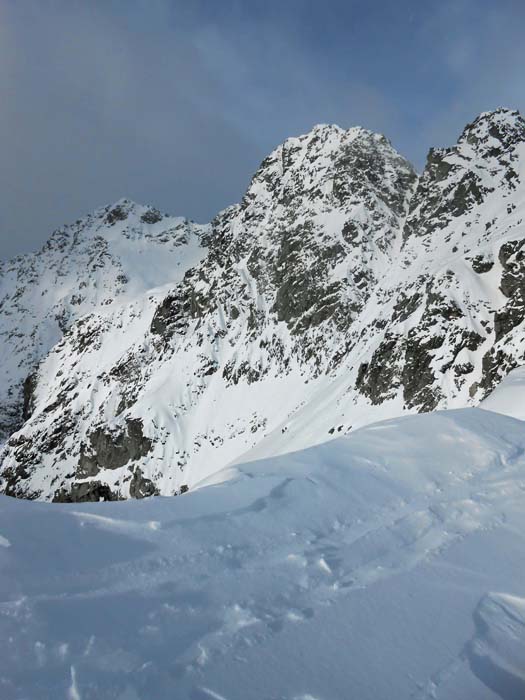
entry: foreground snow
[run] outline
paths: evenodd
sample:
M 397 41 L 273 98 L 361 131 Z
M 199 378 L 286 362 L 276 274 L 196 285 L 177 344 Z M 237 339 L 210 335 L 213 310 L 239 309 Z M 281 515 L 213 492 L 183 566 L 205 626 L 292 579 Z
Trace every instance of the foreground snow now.
M 181 497 L 65 506 L 0 499 L 0 641 L 0 697 L 9 699 L 58 699 L 295 700 L 490 699 L 518 700 L 525 696 L 525 423 L 477 408 L 408 417 L 376 424 L 316 448 L 239 466 L 221 475 L 229 482 L 205 487 Z
M 495 389 L 481 404 L 482 408 L 516 418 L 520 420 L 525 420 L 525 404 L 524 400 L 525 380 L 525 367 L 521 366 L 511 371 Z

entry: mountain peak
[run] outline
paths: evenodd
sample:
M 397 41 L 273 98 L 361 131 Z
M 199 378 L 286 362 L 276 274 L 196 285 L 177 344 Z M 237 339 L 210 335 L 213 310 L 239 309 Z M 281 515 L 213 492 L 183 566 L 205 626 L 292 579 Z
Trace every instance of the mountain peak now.
M 484 153 L 493 149 L 507 149 L 519 142 L 525 141 L 525 121 L 518 110 L 500 107 L 492 111 L 483 112 L 471 123 L 466 126 L 461 135 L 459 143 L 467 143 L 477 150 L 481 149 Z
M 337 124 L 331 123 L 316 123 L 310 130 L 306 135 L 311 134 L 327 131 L 331 131 L 343 133 L 345 130 Z
M 148 208 L 133 201 L 126 197 L 122 197 L 113 203 L 100 208 L 95 212 L 96 218 L 103 218 L 107 224 L 112 225 L 119 221 L 125 221 L 131 214 L 135 214 L 139 215 Z
M 390 143 L 384 135 L 365 128 L 359 125 L 355 125 L 347 128 L 345 128 L 333 123 L 317 123 L 309 131 L 299 136 L 287 139 L 284 143 L 299 141 L 304 141 L 308 142 L 317 141 L 318 138 L 338 137 L 340 141 L 348 142 L 356 139 L 363 138 L 375 140 L 387 143 Z
M 298 196 L 307 196 L 310 201 L 324 199 L 334 193 L 344 198 L 361 191 L 364 182 L 384 190 L 390 188 L 389 174 L 396 173 L 408 186 L 415 178 L 415 173 L 410 163 L 399 154 L 384 136 L 358 126 L 346 129 L 334 124 L 316 124 L 309 132 L 287 139 L 273 150 L 263 161 L 253 177 L 243 201 L 244 206 L 252 206 L 255 200 L 274 198 L 275 203 L 284 198 L 287 202 L 298 201 Z M 400 200 L 398 208 L 404 206 Z M 386 177 L 377 175 L 382 172 Z M 404 184 L 400 189 L 406 189 Z
M 168 214 L 162 212 L 153 206 L 138 203 L 126 197 L 123 197 L 112 203 L 101 207 L 97 209 L 83 220 L 87 227 L 91 227 L 95 219 L 97 232 L 101 224 L 107 228 L 108 235 L 116 225 L 117 228 L 126 228 L 130 225 L 141 228 L 148 227 L 169 219 L 182 222 L 187 221 L 182 217 L 172 217 Z

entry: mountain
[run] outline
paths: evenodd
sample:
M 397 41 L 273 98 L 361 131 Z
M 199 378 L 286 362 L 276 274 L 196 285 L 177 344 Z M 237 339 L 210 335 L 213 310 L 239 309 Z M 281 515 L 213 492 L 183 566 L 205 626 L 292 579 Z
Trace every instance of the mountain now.
M 226 465 L 269 457 L 317 444 L 372 422 L 406 413 L 479 404 L 511 369 L 523 363 L 525 300 L 524 229 L 525 122 L 518 112 L 502 109 L 482 114 L 464 129 L 455 147 L 431 150 L 420 178 L 384 137 L 362 129 L 320 125 L 304 136 L 287 140 L 264 160 L 240 203 L 221 212 L 206 228 L 181 220 L 142 221 L 149 211 L 127 202 L 102 210 L 78 225 L 86 232 L 76 258 L 69 253 L 77 229 L 65 229 L 67 243 L 55 253 L 54 244 L 35 255 L 15 260 L 2 271 L 3 298 L 0 329 L 15 338 L 7 351 L 16 361 L 6 377 L 5 430 L 11 433 L 2 453 L 2 490 L 10 495 L 59 501 L 99 500 L 177 493 L 209 480 Z M 99 272 L 98 287 L 77 307 L 71 300 L 92 278 L 89 255 L 108 247 L 116 252 Z M 118 296 L 117 275 L 123 274 L 137 286 Z M 31 334 L 43 335 L 52 324 L 54 330 L 35 351 Z M 48 269 L 69 271 L 65 281 L 45 278 Z M 53 289 L 53 299 L 42 306 L 42 287 Z M 16 327 L 29 329 L 17 342 Z M 25 300 L 15 307 L 19 287 Z M 136 245 L 145 253 L 138 263 Z M 67 321 L 58 324 L 63 308 Z
M 371 425 L 313 448 L 238 466 L 215 478 L 229 482 L 192 491 L 183 497 L 109 503 L 55 504 L 23 501 L 0 496 L 0 638 L 5 640 L 0 658 L 1 699 L 194 700 L 347 700 L 522 700 L 525 695 L 525 433 L 523 421 L 475 408 L 408 416 Z
M 78 319 L 95 310 L 102 315 L 114 305 L 142 297 L 149 289 L 179 280 L 187 269 L 197 263 L 205 255 L 202 246 L 208 227 L 196 225 L 183 218 L 170 217 L 152 208 L 137 205 L 123 198 L 113 205 L 102 208 L 90 215 L 56 231 L 38 253 L 18 257 L 8 263 L 0 262 L 0 440 L 15 431 L 27 416 L 28 406 L 24 407 L 23 382 L 29 377 L 26 389 L 26 404 L 32 380 L 30 376 L 40 361 Z

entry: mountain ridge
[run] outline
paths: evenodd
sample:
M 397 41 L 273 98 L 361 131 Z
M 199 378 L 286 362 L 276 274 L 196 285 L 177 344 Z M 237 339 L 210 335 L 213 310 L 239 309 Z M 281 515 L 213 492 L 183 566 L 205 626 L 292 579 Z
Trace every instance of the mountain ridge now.
M 154 256 L 151 272 L 135 264 L 135 273 L 153 272 L 166 283 L 145 288 L 99 308 L 95 303 L 78 319 L 73 315 L 61 339 L 42 353 L 41 363 L 26 389 L 22 427 L 10 435 L 2 453 L 2 490 L 10 495 L 55 500 L 93 500 L 176 493 L 195 486 L 232 462 L 269 456 L 313 445 L 371 422 L 410 412 L 477 405 L 509 371 L 524 361 L 525 272 L 520 251 L 525 241 L 521 187 L 525 173 L 525 122 L 516 110 L 501 109 L 482 114 L 465 128 L 455 146 L 431 150 L 420 177 L 385 137 L 355 126 L 347 131 L 334 125 L 317 125 L 305 135 L 288 139 L 263 160 L 240 203 L 221 211 L 208 226 L 195 224 L 141 211 L 155 221 L 139 227 L 167 259 L 158 275 Z M 138 206 L 126 199 L 99 211 L 110 238 L 117 231 L 131 246 L 136 226 L 127 219 Z M 181 249 L 188 252 L 177 279 L 169 270 Z M 171 222 L 172 235 L 166 237 L 163 221 Z M 172 245 L 178 234 L 185 240 L 179 247 Z

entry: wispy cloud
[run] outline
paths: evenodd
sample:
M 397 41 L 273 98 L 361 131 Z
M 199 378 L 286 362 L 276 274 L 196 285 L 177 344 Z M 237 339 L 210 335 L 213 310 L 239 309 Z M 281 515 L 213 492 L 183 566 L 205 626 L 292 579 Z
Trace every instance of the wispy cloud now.
M 255 2 L 196 0 L 192 4 L 175 0 L 24 0 L 6 0 L 0 7 L 0 146 L 4 165 L 0 171 L 0 258 L 37 246 L 52 228 L 123 194 L 202 221 L 241 196 L 250 176 L 267 152 L 288 136 L 306 131 L 316 122 L 335 122 L 345 126 L 360 124 L 387 134 L 401 151 L 421 165 L 429 145 L 451 142 L 465 123 L 479 111 L 503 103 L 522 107 L 525 101 L 520 32 L 525 8 L 509 0 L 444 0 L 439 2 L 335 0 L 321 4 L 302 0 Z

